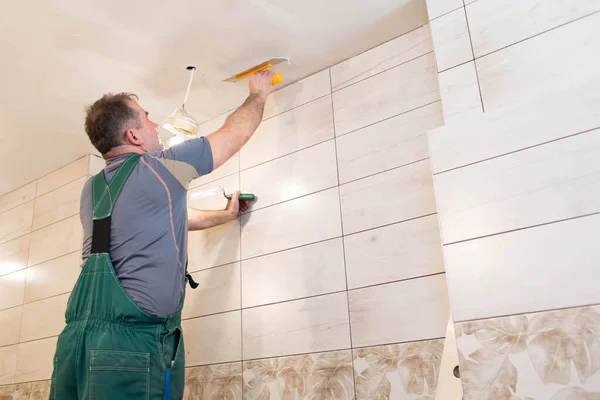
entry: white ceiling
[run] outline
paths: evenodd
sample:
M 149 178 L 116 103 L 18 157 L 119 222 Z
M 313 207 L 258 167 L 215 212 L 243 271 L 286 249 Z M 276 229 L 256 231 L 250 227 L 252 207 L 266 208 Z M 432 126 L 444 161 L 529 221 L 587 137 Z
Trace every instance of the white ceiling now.
M 187 108 L 199 122 L 216 116 L 237 106 L 246 97 L 246 84 L 220 83 L 223 79 L 274 56 L 291 57 L 292 65 L 281 68 L 286 84 L 302 78 L 427 23 L 425 0 L 189 0 L 169 1 L 145 0 L 22 0 L 5 3 L 0 18 L 1 85 L 0 94 L 0 195 L 19 187 L 87 153 L 94 152 L 83 130 L 84 108 L 106 92 L 130 91 L 139 95 L 141 104 L 149 111 L 156 122 L 160 122 L 182 101 L 188 77 L 185 66 L 196 65 L 198 72 Z

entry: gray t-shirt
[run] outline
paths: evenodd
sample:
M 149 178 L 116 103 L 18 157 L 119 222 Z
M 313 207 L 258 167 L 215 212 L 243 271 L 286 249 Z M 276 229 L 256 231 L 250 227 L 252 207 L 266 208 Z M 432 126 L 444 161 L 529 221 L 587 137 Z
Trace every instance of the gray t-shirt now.
M 205 137 L 187 141 L 164 151 L 147 153 L 142 156 L 126 182 L 115 204 L 111 220 L 109 251 L 117 276 L 125 290 L 142 309 L 155 316 L 166 316 L 174 313 L 180 304 L 185 283 L 185 270 L 187 258 L 187 188 L 191 180 L 211 172 L 214 166 L 210 144 Z M 84 234 L 82 254 L 84 264 L 90 253 L 93 222 L 91 179 L 84 186 L 81 198 L 80 213 Z M 107 180 L 111 179 L 126 155 L 108 159 L 105 169 Z

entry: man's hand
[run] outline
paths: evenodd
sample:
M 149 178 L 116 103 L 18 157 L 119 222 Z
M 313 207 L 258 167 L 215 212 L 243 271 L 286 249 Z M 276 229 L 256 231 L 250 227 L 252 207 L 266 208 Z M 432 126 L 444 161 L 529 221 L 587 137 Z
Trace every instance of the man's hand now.
M 275 73 L 269 70 L 264 70 L 252 75 L 249 79 L 249 91 L 251 95 L 257 96 L 263 99 L 266 99 L 273 89 L 272 80 Z
M 235 191 L 230 199 L 228 199 L 226 210 L 230 215 L 232 219 L 236 218 L 239 212 L 240 211 L 245 212 L 250 208 L 251 202 L 245 201 L 240 202 L 239 199 L 240 191 Z

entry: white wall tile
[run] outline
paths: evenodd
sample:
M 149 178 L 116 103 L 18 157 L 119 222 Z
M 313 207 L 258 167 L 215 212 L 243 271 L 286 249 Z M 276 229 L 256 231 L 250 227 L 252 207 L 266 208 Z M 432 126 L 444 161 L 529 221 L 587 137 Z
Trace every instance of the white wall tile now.
M 261 123 L 252 137 L 240 152 L 241 169 L 246 169 L 250 167 L 328 140 L 334 137 L 333 116 L 330 95 L 322 98 L 289 111 Z
M 436 102 L 367 127 L 336 138 L 340 182 L 343 183 L 377 173 L 429 157 L 426 132 L 443 124 L 443 118 L 440 102 Z
M 80 209 L 80 202 L 82 190 L 89 177 L 85 176 L 67 184 L 61 187 L 36 198 L 33 217 L 33 225 L 32 229 L 36 230 L 79 213 Z
M 349 298 L 350 316 L 353 346 L 358 347 L 428 339 L 445 337 L 447 320 L 450 310 L 445 275 L 441 274 L 433 276 L 349 291 Z
M 241 172 L 240 177 L 241 188 L 244 193 L 253 193 L 257 195 L 257 202 L 253 204 L 253 209 L 257 209 L 292 199 L 338 185 L 335 144 L 333 139 L 323 143 L 249 169 Z
M 328 190 L 296 199 L 270 207 L 246 214 L 241 216 L 242 230 L 242 255 L 244 259 L 261 255 L 336 237 L 341 236 L 341 224 L 339 210 L 339 196 L 337 187 Z
M 518 1 L 504 0 L 485 0 L 475 2 L 466 8 L 469 21 L 469 25 L 475 56 L 479 57 L 577 19 L 593 12 L 600 10 L 600 2 L 596 0 L 572 0 L 567 2 L 560 0 L 522 0 Z
M 248 260 L 242 261 L 242 307 L 248 307 L 329 293 L 346 289 L 344 262 L 344 257 L 341 238 L 331 240 L 273 254 Z
M 50 379 L 52 374 L 53 366 L 53 359 L 56 348 L 58 337 L 51 338 L 18 344 L 18 354 L 17 367 L 15 375 L 15 383 Z
M 190 189 L 207 184 L 208 183 L 239 172 L 239 152 L 238 152 L 218 168 L 209 174 L 201 176 L 190 183 L 189 188 Z
M 431 36 L 431 32 L 427 24 L 403 35 L 331 67 L 331 77 L 333 90 L 337 90 L 411 60 L 422 55 L 433 51 Z
M 0 347 L 15 344 L 19 342 L 20 326 L 22 314 L 22 307 L 20 306 L 11 308 L 0 311 L 0 326 L 2 327 L 0 330 Z M 0 359 L 0 365 L 4 361 L 1 357 Z
M 27 303 L 69 292 L 73 289 L 81 271 L 82 259 L 80 250 L 31 267 L 26 270 L 26 280 L 25 287 L 24 302 Z
M 21 305 L 23 301 L 25 282 L 25 270 L 21 270 L 6 275 L 0 276 L 0 309 L 4 309 Z
M 186 366 L 202 365 L 235 361 L 241 360 L 241 310 L 181 321 L 185 340 L 186 362 Z
M 66 219 L 43 228 L 32 233 L 31 238 L 30 254 L 29 256 L 28 265 L 32 266 L 43 262 L 76 251 L 82 247 L 83 231 L 80 220 L 79 215 L 75 215 Z
M 600 303 L 600 294 L 597 283 L 600 278 L 600 271 L 597 266 L 597 260 L 600 255 L 595 233 L 600 229 L 600 215 L 596 215 L 450 245 L 443 247 L 455 322 L 473 319 Z
M 453 118 L 461 114 L 474 112 L 479 113 L 483 111 L 481 101 L 478 82 L 474 62 L 470 62 L 463 65 L 458 66 L 443 72 L 438 75 L 443 108 L 444 118 L 447 124 Z
M 577 133 L 600 127 L 600 78 L 597 82 L 590 82 L 589 89 L 584 91 L 572 90 L 562 91 L 522 104 L 510 105 L 494 110 L 474 115 L 468 113 L 467 118 L 457 117 L 451 124 L 437 128 L 429 133 L 430 150 L 433 173 L 437 173 L 508 153 Z
M 443 71 L 473 59 L 473 54 L 470 39 L 468 26 L 464 8 L 460 8 L 452 12 L 430 22 L 434 48 L 438 71 Z
M 430 53 L 333 93 L 333 98 L 336 132 L 338 136 L 416 108 L 440 99 L 435 66 L 434 55 Z M 402 92 L 402 96 L 397 95 Z
M 35 196 L 37 181 L 35 181 L 4 195 L 0 196 L 0 214 L 17 206 L 32 200 L 36 197 Z
M 182 311 L 182 318 L 191 318 L 216 313 L 233 310 L 241 308 L 240 269 L 239 262 L 197 272 L 191 274 L 193 278 L 199 285 L 196 289 L 187 289 L 184 307 Z
M 440 16 L 463 6 L 462 0 L 426 0 L 429 18 L 431 20 Z
M 350 289 L 444 272 L 443 257 L 437 217 L 433 215 L 344 237 L 348 283 Z
M 30 201 L 24 204 L 23 204 L 1 214 L 0 215 L 0 244 L 10 240 L 31 232 L 32 221 L 33 219 L 34 201 Z
M 106 165 L 106 161 L 102 158 L 99 156 L 92 154 L 89 155 L 88 166 L 88 175 L 94 176 L 95 175 L 101 172 L 102 170 Z
M 192 272 L 220 265 L 231 263 L 240 260 L 240 223 L 238 218 L 225 224 L 208 229 L 199 231 L 189 232 L 188 237 L 188 271 Z
M 65 325 L 65 312 L 70 294 L 65 294 L 56 296 L 24 305 L 21 324 L 20 342 L 30 341 L 47 337 L 59 335 Z
M 73 162 L 44 176 L 38 180 L 37 187 L 37 196 L 40 196 L 77 179 L 88 175 L 89 171 L 89 156 L 85 156 Z
M 331 87 L 329 73 L 328 69 L 317 73 L 290 85 L 276 91 L 269 96 L 265 105 L 263 118 L 266 119 L 316 99 L 330 93 Z
M 28 234 L 4 243 L 0 244 L 0 276 L 26 268 L 29 253 L 30 243 L 30 235 Z
M 444 243 L 449 243 L 593 213 L 600 211 L 600 129 L 585 133 L 434 176 L 434 181 Z
M 600 43 L 597 39 L 600 35 L 600 14 L 596 14 L 571 23 L 479 59 L 476 62 L 485 111 L 491 110 L 507 104 L 524 102 L 533 96 L 541 97 L 564 90 L 574 91 L 579 94 L 591 90 L 599 84 L 600 72 L 596 67 L 600 61 Z
M 346 184 L 340 187 L 343 226 L 345 235 L 351 233 L 413 218 L 436 212 L 436 208 L 429 159 Z
M 341 349 L 350 348 L 347 299 L 346 293 L 339 293 L 316 297 L 243 310 L 243 353 L 244 359 L 248 359 Z
M 223 126 L 227 118 L 233 110 L 222 114 L 216 117 L 206 121 L 202 122 L 199 127 L 199 136 L 207 136 L 215 132 Z
M 9 384 L 13 383 L 17 365 L 18 349 L 18 345 L 11 345 L 13 346 L 0 347 L 0 360 L 3 360 L 0 363 L 0 385 Z
M 195 194 L 200 194 L 204 191 L 220 186 L 224 188 L 225 192 L 228 194 L 232 193 L 240 188 L 239 181 L 239 174 L 234 174 L 192 189 L 188 190 L 188 201 L 187 205 L 188 207 L 200 210 L 224 210 L 227 204 L 227 199 L 222 195 L 218 195 L 206 197 L 201 197 L 193 198 Z

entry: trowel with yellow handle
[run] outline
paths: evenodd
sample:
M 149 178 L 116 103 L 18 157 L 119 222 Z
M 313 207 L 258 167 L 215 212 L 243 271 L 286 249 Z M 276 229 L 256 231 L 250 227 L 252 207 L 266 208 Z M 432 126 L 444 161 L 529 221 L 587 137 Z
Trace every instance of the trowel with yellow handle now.
M 286 62 L 290 64 L 289 58 L 281 57 L 276 57 L 266 61 L 258 65 L 252 67 L 233 76 L 229 78 L 224 80 L 223 82 L 237 82 L 251 76 L 256 73 L 265 70 L 281 63 Z M 284 80 L 280 72 L 276 72 L 272 79 L 272 85 L 274 86 L 281 83 Z

